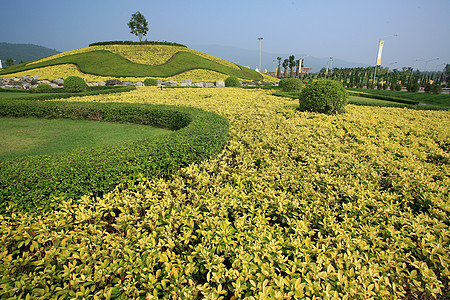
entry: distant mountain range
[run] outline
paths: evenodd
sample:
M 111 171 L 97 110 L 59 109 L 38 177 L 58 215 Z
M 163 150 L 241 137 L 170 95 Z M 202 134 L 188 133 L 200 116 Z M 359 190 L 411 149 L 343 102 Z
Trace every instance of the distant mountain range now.
M 187 45 L 192 49 L 207 53 L 214 56 L 227 60 L 240 65 L 249 67 L 253 69 L 259 67 L 259 50 L 248 50 L 230 46 L 210 45 Z M 326 66 L 330 59 L 329 57 L 321 58 L 314 57 L 299 53 L 292 53 L 288 54 L 278 53 L 270 53 L 262 51 L 261 56 L 261 63 L 263 71 L 266 69 L 269 71 L 274 70 L 278 65 L 277 57 L 281 57 L 283 61 L 291 55 L 294 55 L 296 59 L 304 58 L 304 67 L 311 67 L 310 72 L 316 73 Z M 366 67 L 370 65 L 354 62 L 349 62 L 337 58 L 333 58 L 332 67 L 337 68 Z
M 45 47 L 32 44 L 14 44 L 10 43 L 0 42 L 0 58 L 2 62 L 3 67 L 5 67 L 5 61 L 10 58 L 13 59 L 15 64 L 22 62 L 20 61 L 26 62 L 50 56 L 57 54 L 61 52 L 54 49 L 50 49 Z

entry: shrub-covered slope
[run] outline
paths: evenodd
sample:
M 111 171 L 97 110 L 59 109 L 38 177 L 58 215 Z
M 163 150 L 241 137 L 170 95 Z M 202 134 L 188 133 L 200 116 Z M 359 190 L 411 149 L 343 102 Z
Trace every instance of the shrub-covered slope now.
M 72 51 L 34 62 L 26 64 L 16 65 L 0 71 L 0 76 L 26 71 L 31 72 L 35 69 L 58 65 L 72 64 L 77 66 L 82 73 L 93 75 L 115 77 L 136 77 L 144 78 L 149 77 L 166 78 L 175 76 L 193 70 L 206 70 L 215 72 L 248 80 L 262 80 L 262 76 L 257 72 L 207 55 L 197 51 L 193 51 L 183 47 L 152 45 L 116 45 L 112 46 L 96 46 L 83 49 L 79 51 Z M 150 49 L 151 56 L 144 52 Z
M 111 95 L 106 98 L 90 97 L 91 101 L 116 101 L 193 106 L 223 115 L 230 121 L 230 142 L 218 157 L 181 169 L 166 180 L 151 178 L 128 190 L 116 190 L 100 199 L 81 198 L 76 201 L 64 200 L 54 213 L 36 216 L 21 213 L 0 217 L 0 275 L 2 279 L 1 297 L 43 299 L 52 297 L 140 299 L 241 299 L 432 299 L 432 295 L 444 300 L 450 291 L 450 224 L 449 113 L 441 111 L 419 111 L 395 108 L 364 107 L 348 105 L 345 114 L 329 116 L 316 113 L 297 111 L 298 101 L 271 96 L 271 91 L 234 89 L 173 89 L 162 92 L 155 88 L 144 88 L 125 95 Z

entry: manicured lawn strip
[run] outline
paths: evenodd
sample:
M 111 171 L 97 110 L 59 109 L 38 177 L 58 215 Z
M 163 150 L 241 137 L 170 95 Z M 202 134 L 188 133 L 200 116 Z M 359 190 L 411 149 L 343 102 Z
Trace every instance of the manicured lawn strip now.
M 167 135 L 104 147 L 77 149 L 72 151 L 39 156 L 21 158 L 0 162 L 0 189 L 0 213 L 4 213 L 8 205 L 13 204 L 13 210 L 31 211 L 52 209 L 54 197 L 61 196 L 77 199 L 86 193 L 99 197 L 119 184 L 132 183 L 140 177 L 166 176 L 178 168 L 204 159 L 221 151 L 228 138 L 228 121 L 219 115 L 194 108 L 139 104 L 110 103 L 106 104 L 74 102 L 37 102 L 17 100 L 2 101 L 0 103 L 0 116 L 7 117 L 65 118 L 75 120 L 92 120 L 123 123 L 132 123 L 170 129 L 174 131 Z
M 122 142 L 127 142 L 136 140 L 140 138 L 147 138 L 170 133 L 170 131 L 165 129 L 133 124 L 121 124 L 105 122 L 98 122 L 83 120 L 50 119 L 22 118 L 18 119 L 14 118 L 0 118 L 0 139 L 2 142 L 2 147 L 0 147 L 0 161 L 3 161 L 20 157 L 52 154 L 58 152 L 70 151 L 78 148 L 110 146 Z
M 118 55 L 105 50 L 96 50 L 84 53 L 69 55 L 35 64 L 29 65 L 22 65 L 13 67 L 0 71 L 0 75 L 30 70 L 32 69 L 63 64 L 74 64 L 78 66 L 81 72 L 99 76 L 126 77 L 171 77 L 195 69 L 205 69 L 245 79 L 254 80 L 261 80 L 262 76 L 258 73 L 249 69 L 241 68 L 241 71 L 233 69 L 218 63 L 188 52 L 179 52 L 174 56 L 170 62 L 156 66 L 134 63 Z
M 398 99 L 399 98 L 411 101 L 414 103 L 423 103 L 432 105 L 443 106 L 450 106 L 450 95 L 446 94 L 429 94 L 420 92 L 416 92 L 396 91 L 387 90 L 365 89 L 359 89 L 353 88 L 347 90 L 352 91 L 368 94 L 374 97 L 380 97 L 377 99 L 381 99 L 381 97 L 386 97 L 383 99 L 388 99 L 391 97 Z M 357 96 L 365 97 L 369 97 L 361 94 Z
M 29 90 L 14 90 L 10 89 L 6 90 L 4 89 L 0 89 L 0 100 L 7 99 L 35 100 L 41 100 L 60 99 L 69 98 L 77 96 L 84 96 L 101 95 L 126 92 L 131 91 L 137 88 L 133 86 L 120 86 L 118 87 L 91 87 L 87 92 L 77 93 L 68 93 L 61 89 L 52 93 L 30 93 Z

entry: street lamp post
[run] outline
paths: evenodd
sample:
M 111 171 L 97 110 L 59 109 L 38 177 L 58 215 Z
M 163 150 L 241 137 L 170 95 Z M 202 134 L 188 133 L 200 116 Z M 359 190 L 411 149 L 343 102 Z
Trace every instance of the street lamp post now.
M 382 42 L 382 39 L 389 37 L 396 37 L 399 35 L 397 34 L 393 34 L 395 35 L 384 36 L 386 37 L 381 37 L 378 42 L 379 47 L 378 50 L 377 54 L 377 58 L 375 66 L 374 74 L 373 79 L 373 84 L 375 84 L 376 73 L 377 71 L 377 67 L 380 62 L 381 65 L 381 63 L 382 45 L 384 45 L 384 40 L 382 44 L 381 42 Z
M 256 38 L 259 40 L 260 44 L 259 59 L 259 71 L 261 74 L 261 42 L 263 38 L 262 37 L 258 37 L 260 38 Z
M 441 64 L 440 64 L 436 66 L 434 73 L 437 73 L 438 68 L 441 66 L 443 66 L 447 64 L 445 63 Z M 440 79 L 441 76 L 436 76 L 438 77 L 435 79 L 439 79 L 439 81 L 441 81 L 441 77 Z
M 422 82 L 425 77 L 425 73 L 427 70 L 427 66 L 428 62 L 434 61 L 435 60 L 439 60 L 439 58 L 436 58 L 432 59 L 425 61 L 425 67 L 424 72 L 422 78 Z
M 389 78 L 390 77 L 390 79 L 393 79 L 391 78 L 394 76 L 390 76 L 389 77 L 389 73 L 393 73 L 391 72 L 390 71 L 390 66 L 398 63 L 396 62 L 392 62 L 394 63 L 391 63 L 388 65 L 388 80 Z M 392 80 L 390 80 L 389 81 L 391 84 L 392 82 Z

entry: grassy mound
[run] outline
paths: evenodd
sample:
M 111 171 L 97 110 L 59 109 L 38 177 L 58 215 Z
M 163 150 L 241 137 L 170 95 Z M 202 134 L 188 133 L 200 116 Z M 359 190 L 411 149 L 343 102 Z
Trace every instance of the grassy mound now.
M 228 132 L 228 123 L 225 118 L 198 109 L 155 105 L 147 105 L 112 103 L 106 104 L 74 102 L 38 102 L 22 100 L 0 101 L 0 116 L 9 117 L 64 118 L 76 120 L 90 120 L 147 125 L 174 130 L 172 133 L 154 138 L 144 139 L 106 147 L 77 149 L 72 151 L 40 156 L 20 158 L 1 162 L 0 189 L 0 212 L 4 212 L 9 203 L 19 210 L 45 210 L 50 208 L 53 197 L 62 196 L 77 198 L 85 194 L 100 196 L 105 192 L 111 190 L 119 183 L 132 183 L 138 178 L 144 176 L 164 176 L 169 174 L 175 169 L 193 162 L 197 162 L 221 150 L 227 138 Z
M 98 50 L 102 47 L 96 46 L 90 51 L 86 50 L 80 53 L 69 54 L 65 55 L 58 55 L 53 58 L 47 59 L 37 62 L 12 66 L 6 69 L 0 71 L 0 76 L 10 74 L 41 68 L 58 65 L 73 64 L 77 66 L 81 72 L 88 74 L 100 76 L 121 77 L 151 77 L 166 78 L 178 75 L 188 71 L 200 69 L 212 71 L 231 76 L 235 76 L 242 79 L 251 80 L 263 80 L 262 75 L 257 72 L 250 69 L 239 66 L 232 67 L 228 64 L 221 63 L 220 60 L 213 60 L 204 55 L 200 55 L 187 51 L 178 51 L 173 55 L 169 61 L 157 65 L 153 65 L 133 62 L 133 55 L 138 55 L 139 52 L 133 53 L 127 53 L 126 57 L 116 53 L 122 53 L 116 49 L 122 50 L 126 47 L 136 47 L 134 46 L 119 46 L 115 45 L 116 54 L 108 50 Z M 171 48 L 170 51 L 173 51 L 173 46 L 164 46 Z M 153 47 L 148 45 L 145 47 Z

